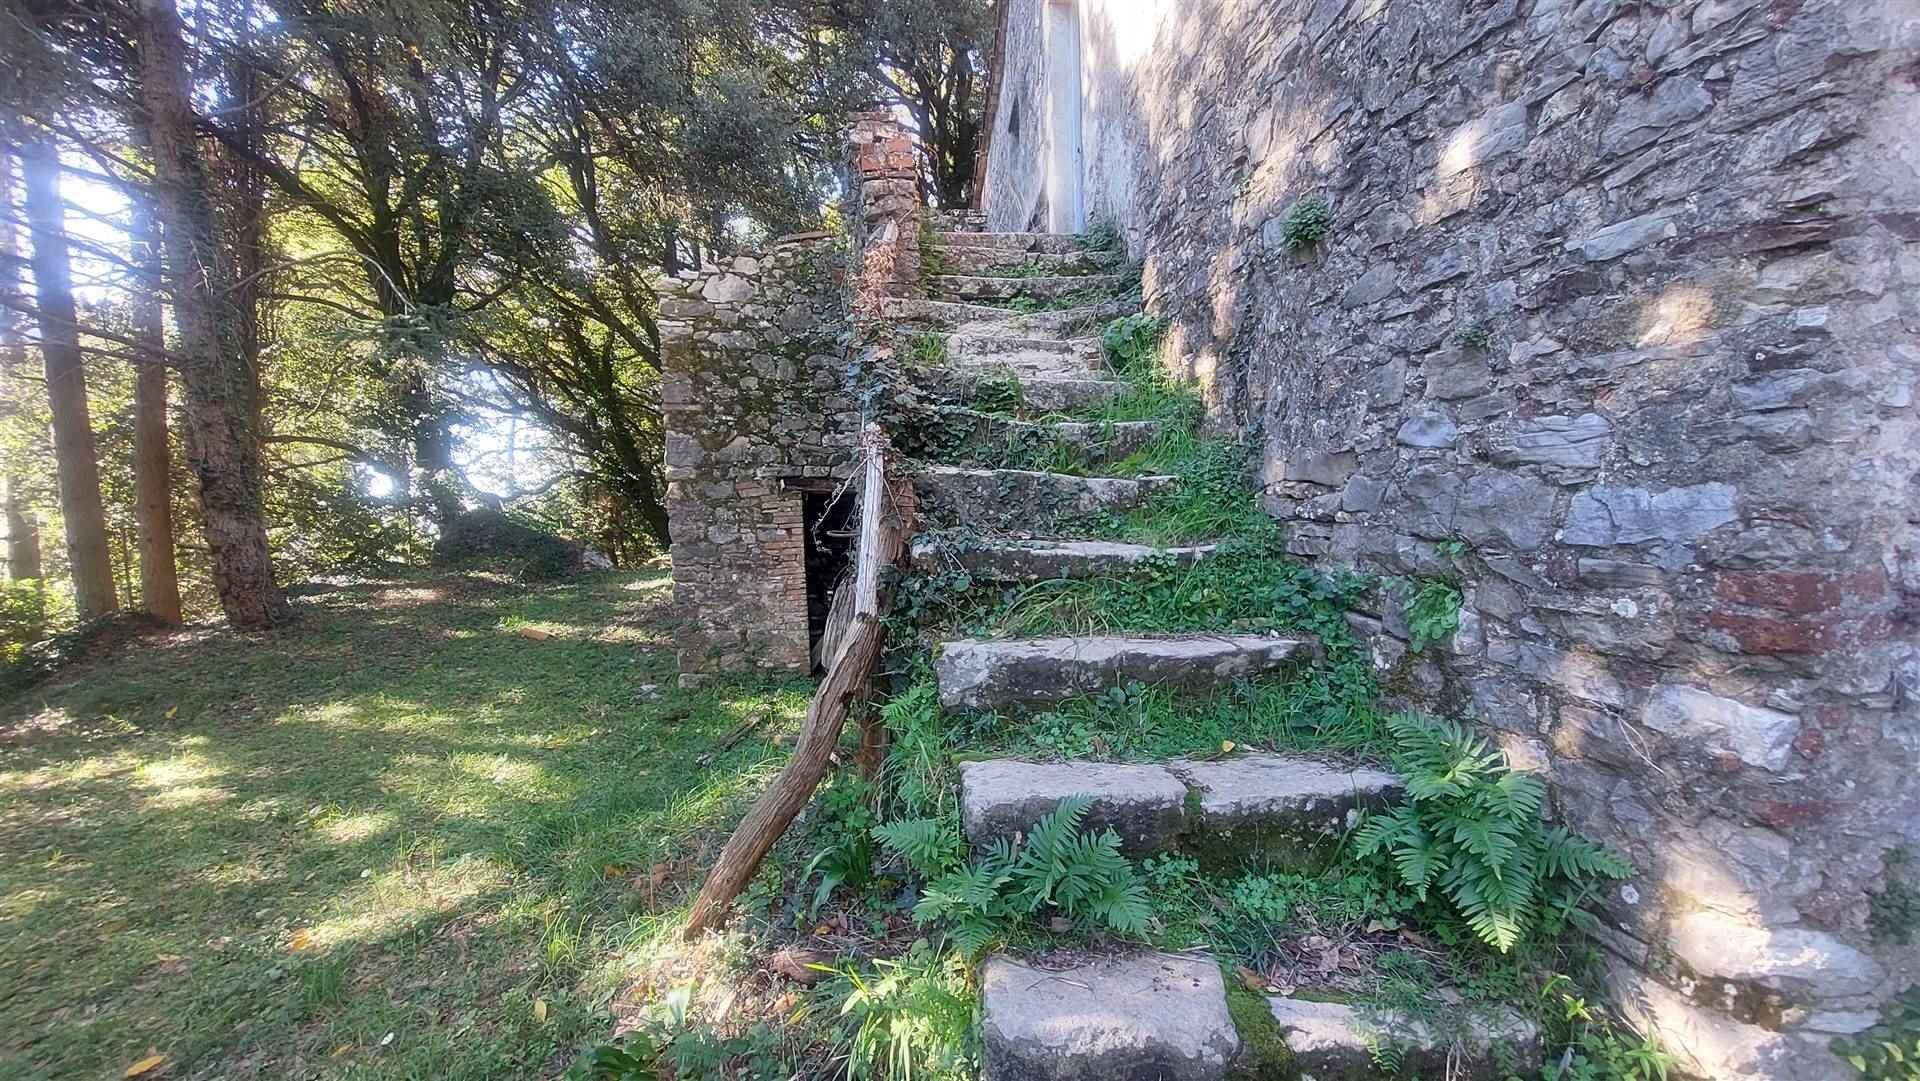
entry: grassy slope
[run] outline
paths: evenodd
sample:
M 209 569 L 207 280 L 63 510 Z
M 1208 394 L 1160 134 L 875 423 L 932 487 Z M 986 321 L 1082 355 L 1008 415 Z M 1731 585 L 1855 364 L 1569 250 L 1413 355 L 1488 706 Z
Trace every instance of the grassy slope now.
M 782 755 L 767 738 L 804 712 L 806 688 L 739 685 L 685 693 L 672 689 L 665 571 L 607 575 L 532 592 L 470 576 L 353 587 L 302 601 L 289 629 L 252 639 L 191 632 L 147 643 L 0 707 L 0 1076 L 25 1079 L 114 1076 L 151 1052 L 169 1056 L 152 1077 L 472 1078 L 555 1074 L 580 1042 L 606 1034 L 608 1000 L 628 981 L 631 961 L 664 927 L 716 826 Z M 773 722 L 702 768 L 696 759 L 737 722 L 771 711 Z

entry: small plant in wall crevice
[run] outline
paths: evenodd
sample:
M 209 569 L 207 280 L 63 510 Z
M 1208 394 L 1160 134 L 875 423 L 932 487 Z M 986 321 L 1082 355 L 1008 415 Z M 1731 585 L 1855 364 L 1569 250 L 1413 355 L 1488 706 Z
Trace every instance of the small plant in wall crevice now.
M 1295 251 L 1315 245 L 1323 239 L 1329 230 L 1332 222 L 1332 210 L 1326 200 L 1316 194 L 1298 199 L 1287 211 L 1282 221 L 1282 239 L 1288 250 Z

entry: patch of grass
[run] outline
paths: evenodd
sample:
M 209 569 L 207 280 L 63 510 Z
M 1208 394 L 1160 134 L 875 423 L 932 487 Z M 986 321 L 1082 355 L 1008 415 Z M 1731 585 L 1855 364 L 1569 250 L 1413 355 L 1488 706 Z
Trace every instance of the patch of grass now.
M 922 367 L 936 367 L 948 363 L 949 347 L 948 335 L 940 331 L 928 330 L 919 333 L 909 340 L 905 356 L 906 363 Z
M 154 1053 L 167 1055 L 171 1076 L 493 1078 L 536 1074 L 612 1024 L 605 1003 L 632 978 L 633 959 L 674 925 L 674 909 L 702 869 L 700 854 L 786 754 L 772 740 L 799 721 L 808 686 L 728 683 L 694 692 L 673 689 L 666 572 L 600 574 L 530 590 L 483 576 L 451 576 L 348 585 L 296 602 L 297 619 L 269 636 L 188 632 L 146 641 L 6 705 L 0 717 L 0 1015 L 0 1076 L 98 1079 Z M 761 715 L 772 719 L 732 749 L 706 758 L 719 734 Z

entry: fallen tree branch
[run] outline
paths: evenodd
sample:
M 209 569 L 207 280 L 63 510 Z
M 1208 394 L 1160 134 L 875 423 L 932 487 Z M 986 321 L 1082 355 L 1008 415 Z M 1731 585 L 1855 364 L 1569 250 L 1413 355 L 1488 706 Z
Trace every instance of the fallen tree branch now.
M 761 862 L 809 800 L 828 769 L 850 711 L 867 696 L 885 642 L 883 570 L 901 561 L 910 531 L 911 488 L 888 475 L 886 437 L 877 424 L 869 424 L 864 436 L 865 474 L 853 620 L 810 705 L 792 758 L 738 825 L 721 852 L 694 903 L 686 931 L 688 939 L 724 923 L 734 899 L 756 873 Z

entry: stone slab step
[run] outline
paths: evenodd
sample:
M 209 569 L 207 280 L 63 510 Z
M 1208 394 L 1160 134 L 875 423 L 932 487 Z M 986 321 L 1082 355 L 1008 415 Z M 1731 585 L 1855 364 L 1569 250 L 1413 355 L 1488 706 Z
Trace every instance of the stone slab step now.
M 1464 1081 L 1497 1081 L 1512 1074 L 1533 1076 L 1542 1062 L 1541 1036 L 1535 1024 L 1511 1010 L 1496 1014 L 1468 1013 L 1456 1018 L 1431 1021 L 1361 1010 L 1341 1003 L 1269 996 L 1268 1005 L 1300 1076 L 1330 1079 L 1386 1077 L 1375 1067 L 1373 1047 L 1389 1043 L 1399 1050 L 1403 1066 L 1399 1076 L 1426 1078 L 1458 1078 Z M 1511 1072 L 1502 1066 L 1502 1056 L 1493 1050 L 1497 1043 L 1511 1056 Z
M 1010 541 L 960 546 L 942 544 L 937 538 L 924 536 L 915 540 L 911 554 L 915 567 L 931 573 L 958 566 L 976 579 L 1005 582 L 1125 575 L 1151 559 L 1163 558 L 1183 567 L 1215 553 L 1216 545 L 1177 546 L 1169 548 L 1101 541 Z
M 958 432 L 966 425 L 955 453 L 942 456 L 947 465 L 991 465 L 1011 461 L 1033 461 L 1031 454 L 1064 453 L 1083 466 L 1094 467 L 1122 460 L 1151 443 L 1161 433 L 1160 421 L 1098 422 L 1026 422 L 965 409 L 943 411 L 941 419 L 949 432 Z
M 1103 363 L 1083 357 L 1056 351 L 1034 351 L 1030 352 L 1006 352 L 981 356 L 963 353 L 949 358 L 949 365 L 958 370 L 975 372 L 1003 378 L 1009 374 L 1017 376 L 1024 382 L 1042 379 L 1099 379 L 1110 376 Z
M 981 248 L 1004 252 L 1031 252 L 1063 254 L 1087 251 L 1086 241 L 1078 234 L 1064 233 L 1004 232 L 939 232 L 934 234 L 933 242 L 936 247 L 957 248 Z
M 1065 252 L 1015 252 L 989 246 L 935 245 L 934 251 L 942 269 L 953 274 L 1003 276 L 1007 270 L 1017 270 L 1021 272 L 1042 271 L 1055 275 L 1098 274 L 1114 272 L 1123 264 L 1123 255 L 1117 251 L 1080 250 Z
M 960 402 L 975 401 L 980 384 L 1014 375 L 1020 377 L 1023 406 L 1031 413 L 1069 413 L 1094 409 L 1113 401 L 1129 390 L 1131 385 L 1119 380 L 1061 375 L 1053 372 L 1022 373 L 1012 368 L 968 365 L 927 371 L 926 376 L 931 393 Z
M 1140 308 L 1137 301 L 1120 299 L 1048 311 L 1021 313 L 1008 308 L 952 301 L 893 298 L 883 302 L 882 315 L 894 321 L 963 329 L 976 333 L 1036 337 L 1080 337 L 1096 333 L 1106 322 Z
M 1233 681 L 1281 671 L 1317 658 L 1319 646 L 1310 639 L 1251 635 L 1214 635 L 1183 637 L 1092 636 L 995 640 L 967 639 L 945 642 L 935 665 L 942 705 L 948 708 L 981 709 L 1036 707 L 1134 681 L 1189 690 L 1213 689 Z
M 1012 354 L 1043 354 L 1084 359 L 1090 365 L 1104 365 L 1104 359 L 1098 337 L 1070 338 L 1033 338 L 988 334 L 973 335 L 955 335 L 949 338 L 949 356 L 985 359 Z
M 1298 863 L 1323 850 L 1353 826 L 1358 809 L 1383 807 L 1399 799 L 1404 787 L 1398 777 L 1376 769 L 1331 764 L 1304 757 L 1259 753 L 1218 760 L 1182 760 L 1165 764 L 1039 763 L 1002 759 L 961 764 L 961 800 L 965 833 L 975 846 L 1028 830 L 1070 795 L 1093 797 L 1083 828 L 1094 830 L 1113 828 L 1129 855 L 1138 856 L 1184 847 L 1219 863 L 1243 862 L 1251 856 Z
M 1240 1050 L 1240 1040 L 1228 1011 L 1225 988 L 1218 962 L 1208 955 L 1140 953 L 1086 961 L 1056 970 L 995 955 L 980 968 L 985 1081 L 1223 1081 Z
M 1102 511 L 1119 513 L 1141 506 L 1155 494 L 1178 484 L 1177 476 L 1150 476 L 1135 478 L 1093 477 L 1015 469 L 974 469 L 950 466 L 931 466 L 916 474 L 915 485 L 923 508 L 936 520 L 1007 532 L 1046 533 L 1064 528 L 1072 521 Z
M 1008 300 L 1019 296 L 1045 300 L 1091 292 L 1110 294 L 1118 288 L 1120 279 L 1113 275 L 1060 276 L 1042 277 L 1006 277 L 967 275 L 940 275 L 931 280 L 929 291 L 936 299 L 965 301 L 976 300 Z

